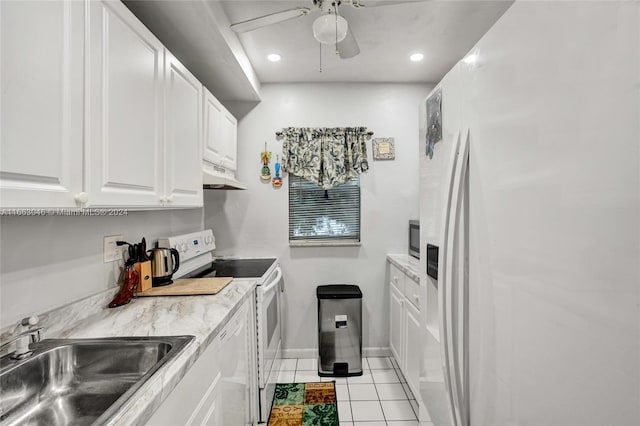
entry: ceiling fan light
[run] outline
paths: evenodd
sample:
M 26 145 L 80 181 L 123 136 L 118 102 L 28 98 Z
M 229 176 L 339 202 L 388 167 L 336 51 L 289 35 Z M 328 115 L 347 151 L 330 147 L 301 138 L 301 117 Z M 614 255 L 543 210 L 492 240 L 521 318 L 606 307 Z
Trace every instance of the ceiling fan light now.
M 316 40 L 324 44 L 333 44 L 338 43 L 344 40 L 347 34 L 348 26 L 346 19 L 339 15 L 329 13 L 321 16 L 316 19 L 313 24 L 313 33 Z

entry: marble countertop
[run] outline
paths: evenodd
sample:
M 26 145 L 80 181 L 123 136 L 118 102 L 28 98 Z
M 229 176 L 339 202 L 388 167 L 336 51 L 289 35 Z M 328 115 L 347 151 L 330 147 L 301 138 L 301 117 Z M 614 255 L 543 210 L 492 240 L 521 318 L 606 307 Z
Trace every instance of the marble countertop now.
M 255 280 L 235 279 L 217 295 L 203 296 L 174 296 L 137 298 L 127 305 L 113 309 L 107 309 L 101 302 L 113 296 L 113 290 L 107 298 L 103 295 L 68 305 L 65 309 L 51 314 L 48 322 L 56 321 L 57 326 L 61 322 L 67 326 L 44 336 L 59 338 L 85 338 L 131 336 L 155 336 L 192 335 L 196 338 L 175 358 L 158 370 L 134 395 L 108 424 L 113 425 L 143 425 L 151 416 L 179 382 L 188 370 L 245 301 L 251 297 L 256 284 Z M 88 316 L 82 316 L 82 311 L 95 305 L 101 307 Z
M 420 281 L 420 260 L 406 254 L 387 254 L 387 260 L 393 264 L 401 270 L 408 276 L 413 280 L 419 283 Z

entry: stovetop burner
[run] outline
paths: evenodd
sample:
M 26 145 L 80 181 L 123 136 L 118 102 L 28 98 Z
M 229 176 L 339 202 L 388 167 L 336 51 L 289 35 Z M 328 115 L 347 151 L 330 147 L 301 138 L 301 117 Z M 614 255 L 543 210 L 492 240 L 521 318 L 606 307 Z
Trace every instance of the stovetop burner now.
M 192 278 L 219 277 L 250 278 L 260 278 L 267 272 L 276 260 L 275 258 L 267 258 L 265 259 L 220 259 L 216 260 L 211 264 L 197 270 L 189 275 Z

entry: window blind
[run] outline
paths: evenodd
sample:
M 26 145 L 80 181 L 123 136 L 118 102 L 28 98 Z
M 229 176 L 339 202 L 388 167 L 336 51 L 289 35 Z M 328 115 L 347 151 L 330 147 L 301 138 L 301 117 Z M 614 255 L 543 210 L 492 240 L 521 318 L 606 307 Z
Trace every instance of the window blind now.
M 315 184 L 300 177 L 289 174 L 289 242 L 332 243 L 347 242 L 360 242 L 360 177 L 354 178 L 339 186 L 326 190 Z

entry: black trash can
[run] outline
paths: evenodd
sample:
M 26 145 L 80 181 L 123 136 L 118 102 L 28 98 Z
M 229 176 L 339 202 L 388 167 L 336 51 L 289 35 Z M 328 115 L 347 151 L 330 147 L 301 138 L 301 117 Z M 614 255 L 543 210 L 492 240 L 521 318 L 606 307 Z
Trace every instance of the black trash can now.
M 318 375 L 326 377 L 333 376 L 337 377 L 356 376 L 362 375 L 362 292 L 357 285 L 338 284 L 317 286 L 318 312 L 318 345 L 319 349 L 318 366 Z

